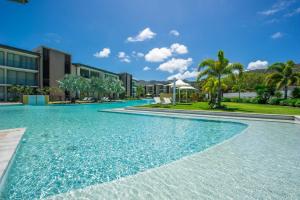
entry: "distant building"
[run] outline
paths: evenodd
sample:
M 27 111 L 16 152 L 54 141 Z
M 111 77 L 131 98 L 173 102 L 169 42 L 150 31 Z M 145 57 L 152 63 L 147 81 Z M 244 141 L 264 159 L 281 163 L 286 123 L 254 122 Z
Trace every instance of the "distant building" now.
M 132 75 L 128 73 L 121 73 L 119 74 L 119 78 L 123 83 L 124 88 L 125 86 L 125 97 L 132 97 L 133 95 L 133 82 Z
M 40 68 L 39 81 L 40 79 L 39 85 L 41 88 L 48 87 L 54 88 L 58 88 L 58 80 L 62 80 L 66 74 L 71 74 L 71 56 L 69 53 L 63 52 L 59 50 L 43 46 L 37 47 L 34 51 L 40 54 Z M 60 91 L 52 91 L 50 95 L 57 100 L 61 100 L 65 99 L 65 93 Z
M 13 85 L 21 85 L 33 87 L 37 87 L 39 86 L 38 82 L 39 78 L 39 62 L 40 56 L 38 53 L 26 50 L 4 45 L 0 45 L 0 101 L 7 101 L 14 96 L 9 91 L 9 87 Z
M 72 66 L 72 70 L 71 68 L 72 74 L 74 74 L 87 78 L 96 77 L 105 79 L 104 78 L 112 77 L 111 78 L 119 79 L 119 75 L 115 73 L 111 72 L 95 67 L 94 67 L 87 65 L 79 63 L 73 63 Z

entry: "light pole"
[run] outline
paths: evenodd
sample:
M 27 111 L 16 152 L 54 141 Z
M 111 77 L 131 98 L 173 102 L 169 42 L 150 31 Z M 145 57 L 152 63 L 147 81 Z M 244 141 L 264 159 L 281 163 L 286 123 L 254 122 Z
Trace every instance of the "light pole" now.
M 175 107 L 176 103 L 176 78 L 174 78 L 173 81 L 173 96 L 172 101 L 173 99 L 173 104 Z

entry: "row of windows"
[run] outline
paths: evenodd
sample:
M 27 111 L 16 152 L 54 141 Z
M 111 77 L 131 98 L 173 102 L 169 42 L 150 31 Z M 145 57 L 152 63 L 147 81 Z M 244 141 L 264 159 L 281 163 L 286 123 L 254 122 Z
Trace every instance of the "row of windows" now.
M 24 56 L 11 53 L 8 53 L 7 56 L 7 65 L 10 66 L 18 68 L 33 69 L 37 69 L 37 60 L 36 58 Z
M 7 84 L 27 85 L 32 86 L 36 86 L 37 84 L 37 74 L 33 73 L 23 72 L 8 70 L 7 73 Z

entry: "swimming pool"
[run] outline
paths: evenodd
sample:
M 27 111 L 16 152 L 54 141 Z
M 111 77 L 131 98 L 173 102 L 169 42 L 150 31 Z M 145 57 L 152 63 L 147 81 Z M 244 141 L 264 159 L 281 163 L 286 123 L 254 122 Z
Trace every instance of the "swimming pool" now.
M 0 129 L 23 127 L 27 128 L 21 144 L 10 167 L 0 190 L 0 199 L 37 199 L 96 184 L 107 182 L 163 165 L 200 151 L 240 133 L 248 126 L 242 123 L 222 121 L 190 119 L 184 119 L 169 117 L 98 112 L 100 110 L 147 103 L 143 101 L 132 101 L 124 103 L 119 103 L 84 105 L 34 106 L 12 106 L 0 107 Z

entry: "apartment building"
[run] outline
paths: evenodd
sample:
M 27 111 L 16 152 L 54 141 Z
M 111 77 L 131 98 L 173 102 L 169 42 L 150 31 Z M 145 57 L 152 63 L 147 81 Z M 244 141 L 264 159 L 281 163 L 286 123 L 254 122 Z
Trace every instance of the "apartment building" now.
M 32 87 L 39 87 L 39 76 L 38 78 L 40 68 L 39 63 L 40 57 L 39 53 L 34 52 L 5 45 L 0 45 L 0 101 L 6 101 L 13 97 L 8 88 L 13 85 L 24 85 Z
M 132 97 L 134 93 L 134 88 L 131 74 L 125 73 L 118 74 L 95 67 L 79 63 L 72 63 L 72 57 L 70 53 L 65 52 L 55 49 L 43 46 L 38 47 L 32 51 L 17 48 L 10 46 L 0 44 L 0 101 L 7 101 L 12 99 L 14 95 L 9 92 L 9 87 L 13 85 L 22 85 L 37 88 L 51 87 L 52 88 L 58 88 L 58 81 L 63 79 L 66 74 L 74 74 L 89 78 L 93 76 L 107 78 L 109 77 L 118 79 L 122 81 L 125 88 L 125 97 Z M 50 92 L 51 100 L 64 100 L 68 94 L 59 90 L 55 90 Z
M 40 56 L 40 60 L 39 79 L 39 86 L 40 88 L 49 87 L 54 88 L 58 88 L 58 82 L 56 81 L 63 79 L 66 74 L 70 74 L 71 72 L 71 63 L 72 59 L 71 54 L 55 49 L 43 46 L 40 46 L 33 51 L 37 52 Z M 51 91 L 50 96 L 56 100 L 63 100 L 67 94 L 64 92 L 58 90 L 56 91 Z
M 87 65 L 80 63 L 74 63 L 72 64 L 71 73 L 74 74 L 87 78 L 96 77 L 102 78 L 106 78 L 110 77 L 112 78 L 119 79 L 119 75 L 115 73 L 108 71 L 95 67 Z
M 119 74 L 119 78 L 123 83 L 124 88 L 125 86 L 125 97 L 132 97 L 133 95 L 133 82 L 132 75 L 128 73 L 123 73 Z

